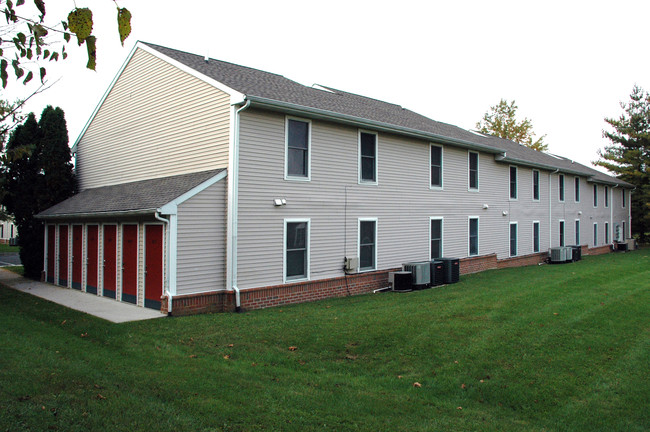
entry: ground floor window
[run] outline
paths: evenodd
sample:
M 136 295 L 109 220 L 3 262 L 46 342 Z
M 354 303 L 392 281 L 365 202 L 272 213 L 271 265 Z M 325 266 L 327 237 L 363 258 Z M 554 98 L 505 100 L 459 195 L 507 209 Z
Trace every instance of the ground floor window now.
M 511 222 L 510 225 L 510 256 L 516 256 L 517 254 L 517 223 L 515 222 Z
M 605 229 L 605 244 L 609 244 L 609 223 L 607 222 L 606 221 L 604 225 Z
M 469 246 L 469 256 L 473 256 L 478 255 L 479 251 L 479 218 L 470 218 L 469 221 L 469 242 L 468 240 Z
M 576 220 L 575 223 L 575 243 L 576 245 L 580 245 L 580 220 Z
M 563 221 L 559 221 L 559 245 L 561 246 L 565 246 L 565 222 Z
M 309 220 L 285 220 L 285 280 L 292 280 L 307 279 L 309 276 Z
M 540 223 L 538 222 L 533 222 L 533 252 L 537 253 L 538 252 L 540 251 L 540 243 L 539 239 L 540 235 Z
M 377 219 L 359 219 L 359 241 L 358 245 L 359 255 L 359 268 L 363 271 L 376 269 L 376 237 Z
M 593 228 L 593 245 L 594 247 L 597 246 L 598 242 L 598 224 L 596 223 L 594 223 Z
M 441 218 L 431 218 L 430 223 L 430 259 L 434 259 L 439 258 L 443 256 L 443 222 Z

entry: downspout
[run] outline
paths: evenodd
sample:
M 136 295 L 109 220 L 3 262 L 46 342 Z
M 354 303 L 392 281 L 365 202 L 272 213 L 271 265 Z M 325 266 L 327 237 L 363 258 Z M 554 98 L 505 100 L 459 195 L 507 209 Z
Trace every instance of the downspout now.
M 170 269 L 169 265 L 170 261 L 170 239 L 169 220 L 161 217 L 159 212 L 155 212 L 154 217 L 165 224 L 165 238 L 166 243 L 165 264 L 165 277 L 166 281 L 165 285 L 168 298 L 168 315 L 172 315 L 172 294 L 169 289 L 169 273 Z
M 238 228 L 238 200 L 239 168 L 239 151 L 240 129 L 240 113 L 250 107 L 251 101 L 247 100 L 245 104 L 235 112 L 234 127 L 233 161 L 232 168 L 232 172 L 228 174 L 233 176 L 232 187 L 233 185 L 232 220 L 231 241 L 232 249 L 231 251 L 232 255 L 231 260 L 232 288 L 235 293 L 235 312 L 241 312 L 241 306 L 240 291 L 237 285 L 237 266 Z
M 553 247 L 552 246 L 552 175 L 558 173 L 560 169 L 557 169 L 553 172 L 549 173 L 549 248 Z
M 614 241 L 613 231 L 614 227 L 613 222 L 613 218 L 614 196 L 614 189 L 618 188 L 618 184 L 617 183 L 612 189 L 611 187 L 611 194 L 609 198 L 610 210 L 610 218 L 609 231 L 611 231 L 607 234 L 610 236 L 611 243 L 615 242 Z

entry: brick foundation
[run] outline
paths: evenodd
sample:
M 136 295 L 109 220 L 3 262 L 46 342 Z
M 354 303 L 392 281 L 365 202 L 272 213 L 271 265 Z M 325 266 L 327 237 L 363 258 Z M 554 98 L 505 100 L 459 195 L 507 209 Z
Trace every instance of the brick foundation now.
M 240 296 L 242 310 L 252 310 L 284 305 L 307 302 L 336 297 L 365 294 L 388 286 L 388 273 L 399 269 L 391 269 L 380 271 L 349 275 L 345 277 L 340 277 L 314 281 L 301 282 L 242 290 Z M 231 291 L 220 291 L 191 295 L 173 296 L 172 315 L 177 316 L 216 312 L 227 312 L 235 310 L 235 294 Z M 487 270 L 535 265 L 545 261 L 548 256 L 547 251 L 534 254 L 498 260 L 495 254 L 460 259 L 460 274 L 466 274 L 475 273 Z M 594 248 L 582 247 L 582 255 L 597 255 L 611 252 L 611 247 L 608 245 Z M 168 298 L 163 296 L 161 310 L 165 313 L 168 309 Z

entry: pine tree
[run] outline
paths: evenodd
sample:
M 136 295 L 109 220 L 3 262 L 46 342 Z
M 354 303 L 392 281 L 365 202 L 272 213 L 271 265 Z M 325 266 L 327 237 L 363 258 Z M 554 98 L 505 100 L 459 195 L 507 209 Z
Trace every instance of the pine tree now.
M 503 99 L 495 106 L 490 107 L 490 111 L 485 113 L 482 120 L 475 125 L 479 132 L 492 135 L 519 143 L 538 151 L 544 152 L 548 150 L 548 145 L 542 142 L 546 135 L 545 135 L 533 142 L 534 133 L 532 123 L 528 118 L 524 118 L 521 122 L 517 121 L 516 114 L 518 108 L 514 100 L 509 103 Z
M 39 278 L 43 267 L 44 231 L 42 222 L 34 219 L 34 215 L 72 195 L 75 185 L 64 115 L 61 109 L 48 106 L 43 112 L 39 123 L 31 112 L 24 124 L 18 126 L 12 133 L 7 144 L 7 150 L 2 160 L 3 168 L 3 179 L 5 194 L 2 201 L 8 212 L 13 215 L 17 227 L 21 258 L 26 276 L 33 278 Z
M 614 131 L 603 131 L 603 136 L 609 139 L 614 144 L 599 151 L 600 160 L 593 163 L 605 168 L 621 179 L 636 186 L 631 198 L 632 231 L 638 234 L 642 241 L 650 240 L 650 94 L 639 86 L 635 85 L 630 96 L 630 102 L 620 104 L 624 112 L 617 118 L 605 118 L 605 122 L 612 127 Z

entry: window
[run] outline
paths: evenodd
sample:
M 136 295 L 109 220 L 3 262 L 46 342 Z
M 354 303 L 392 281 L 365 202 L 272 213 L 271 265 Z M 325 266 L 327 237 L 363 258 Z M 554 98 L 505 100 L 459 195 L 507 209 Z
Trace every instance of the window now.
M 434 259 L 439 258 L 443 256 L 443 222 L 442 218 L 430 218 L 430 259 Z
M 606 222 L 604 224 L 605 235 L 604 236 L 605 240 L 605 244 L 609 244 L 609 224 L 610 223 Z
M 305 220 L 285 220 L 285 281 L 293 280 L 309 279 L 309 219 Z
M 470 218 L 469 221 L 469 256 L 473 256 L 478 255 L 479 251 L 479 218 Z
M 595 183 L 593 186 L 593 206 L 596 207 L 598 206 L 598 193 L 597 186 Z
M 575 220 L 575 245 L 580 245 L 580 220 Z
M 534 170 L 532 171 L 533 177 L 533 200 L 538 201 L 539 201 L 540 197 L 539 180 L 539 172 L 538 170 Z
M 443 184 L 442 157 L 442 147 L 434 145 L 430 145 L 430 168 L 431 172 L 430 179 L 430 186 L 433 188 L 442 188 Z
M 558 178 L 559 194 L 559 201 L 564 201 L 565 199 L 564 175 L 562 174 L 560 174 Z
M 359 131 L 359 183 L 377 184 L 377 134 Z
M 622 236 L 622 240 L 625 241 L 627 237 L 626 224 L 626 223 L 624 220 L 622 223 L 622 230 L 623 234 Z
M 509 172 L 510 178 L 510 199 L 517 199 L 517 167 L 515 166 L 510 166 Z
M 559 222 L 559 246 L 565 246 L 565 221 L 561 220 Z
M 580 202 L 580 179 L 579 177 L 575 177 L 574 182 L 574 189 L 575 189 L 574 193 L 575 203 Z
M 606 185 L 604 188 L 604 204 L 605 208 L 609 207 L 609 192 L 608 194 L 609 189 Z
M 538 221 L 534 221 L 536 222 L 533 222 L 533 252 L 539 252 L 540 250 L 540 224 Z
M 473 152 L 469 152 L 468 155 L 469 184 L 469 190 L 479 190 L 479 157 L 478 153 Z
M 626 206 L 626 193 L 625 189 L 621 189 L 622 201 L 622 207 L 625 208 Z
M 593 245 L 594 247 L 597 246 L 598 242 L 598 234 L 597 236 L 598 228 L 597 223 L 594 223 L 593 228 Z
M 516 256 L 517 254 L 517 223 L 515 222 L 511 222 L 510 225 L 510 256 Z
M 358 246 L 359 254 L 359 266 L 361 271 L 373 270 L 376 269 L 376 233 L 377 219 L 359 219 L 359 242 Z
M 286 158 L 285 165 L 286 167 L 285 178 L 289 179 L 310 180 L 310 122 L 287 117 L 286 122 Z

